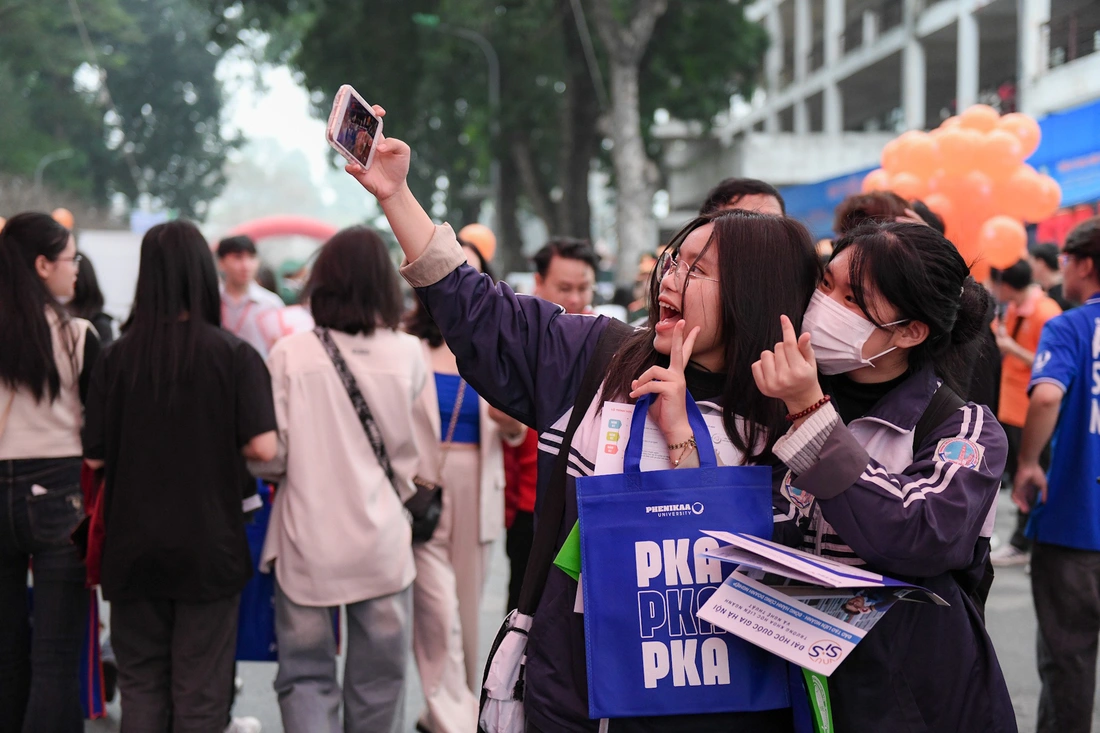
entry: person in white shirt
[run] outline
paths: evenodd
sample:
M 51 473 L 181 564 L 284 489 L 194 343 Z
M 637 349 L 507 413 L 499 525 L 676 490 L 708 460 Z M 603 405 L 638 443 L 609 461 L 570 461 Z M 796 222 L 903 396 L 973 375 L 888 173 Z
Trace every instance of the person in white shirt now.
M 255 280 L 260 265 L 255 244 L 249 237 L 241 235 L 227 238 L 220 241 L 217 248 L 218 265 L 224 277 L 221 289 L 222 313 L 222 326 L 235 335 L 249 343 L 266 358 L 269 351 L 268 342 L 263 333 L 260 324 L 262 317 L 271 310 L 282 309 L 285 305 L 279 296 L 261 287 Z
M 412 584 L 416 575 L 410 526 L 402 505 L 415 493 L 411 482 L 421 465 L 421 447 L 437 439 L 423 397 L 430 375 L 419 339 L 399 331 L 402 307 L 400 283 L 383 241 L 375 231 L 357 226 L 338 233 L 323 246 L 305 291 L 319 330 L 288 335 L 276 344 L 269 359 L 278 428 L 278 454 L 272 462 L 249 465 L 255 474 L 278 482 L 260 570 L 276 574 L 276 631 L 279 648 L 279 670 L 275 681 L 284 729 L 289 733 L 404 732 L 406 673 L 412 642 Z M 368 406 L 393 470 L 390 481 L 323 339 L 329 337 Z M 338 605 L 347 607 L 346 664 L 342 696 L 337 676 L 336 645 L 330 610 Z M 340 723 L 341 695 L 344 723 Z

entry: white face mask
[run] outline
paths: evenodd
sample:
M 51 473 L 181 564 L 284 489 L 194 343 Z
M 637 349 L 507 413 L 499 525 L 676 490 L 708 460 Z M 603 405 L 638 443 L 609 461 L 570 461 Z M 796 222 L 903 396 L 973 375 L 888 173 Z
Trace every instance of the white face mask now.
M 878 327 L 863 317 L 833 300 L 819 290 L 815 290 L 804 316 L 802 329 L 804 333 L 810 333 L 818 368 L 824 375 L 835 375 L 849 372 L 868 366 L 874 366 L 873 361 L 897 349 L 896 345 L 867 359 L 862 356 L 863 346 Z M 904 319 L 883 325 L 888 326 L 904 323 L 908 319 Z

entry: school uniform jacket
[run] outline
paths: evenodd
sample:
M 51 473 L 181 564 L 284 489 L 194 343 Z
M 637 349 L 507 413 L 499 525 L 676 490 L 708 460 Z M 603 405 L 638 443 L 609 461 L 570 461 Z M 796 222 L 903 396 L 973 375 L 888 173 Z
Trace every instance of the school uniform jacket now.
M 992 529 L 996 500 L 1007 451 L 1005 433 L 988 408 L 968 402 L 927 435 L 921 445 L 914 446 L 914 429 L 941 383 L 929 367 L 915 373 L 881 400 L 867 415 L 845 425 L 830 404 L 778 441 L 774 452 L 792 469 L 779 494 L 788 501 L 787 516 L 799 522 L 804 550 L 924 586 L 947 600 L 949 607 L 910 602 L 896 604 L 829 678 L 837 730 L 878 730 L 939 733 L 1017 731 L 1015 716 L 1000 666 L 978 611 L 959 581 L 980 574 Z
M 465 257 L 449 225 L 438 226 L 426 250 L 414 263 L 405 263 L 400 270 L 434 318 L 458 362 L 460 373 L 489 403 L 538 431 L 539 443 L 536 521 L 585 370 L 609 321 L 608 317 L 566 314 L 561 307 L 540 299 L 516 294 L 505 284 L 498 285 L 465 264 Z M 529 721 L 542 731 L 597 731 L 600 723 L 589 719 L 582 615 L 573 612 L 577 583 L 560 570 L 552 567 L 530 631 L 527 649 L 525 710 Z M 586 411 L 574 437 L 569 455 L 565 513 L 558 537 L 559 547 L 578 517 L 574 479 L 594 474 L 598 437 L 597 414 L 601 399 L 598 394 Z M 738 731 L 742 733 L 777 730 L 757 723 L 763 714 L 738 713 L 713 716 L 611 721 L 611 731 Z M 720 410 L 716 404 L 702 401 L 698 404 L 703 415 Z M 778 518 L 797 532 L 794 520 L 783 515 Z

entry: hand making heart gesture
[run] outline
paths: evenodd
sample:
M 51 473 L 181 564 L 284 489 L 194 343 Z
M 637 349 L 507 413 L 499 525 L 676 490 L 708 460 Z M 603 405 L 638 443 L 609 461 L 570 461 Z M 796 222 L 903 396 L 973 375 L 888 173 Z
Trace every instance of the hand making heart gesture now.
M 774 351 L 763 351 L 760 360 L 752 365 L 753 375 L 759 389 L 764 395 L 783 400 L 790 414 L 795 415 L 813 406 L 823 399 L 823 394 L 818 378 L 815 356 L 808 333 L 797 336 L 793 324 L 784 314 L 781 318 L 783 340 L 775 345 Z

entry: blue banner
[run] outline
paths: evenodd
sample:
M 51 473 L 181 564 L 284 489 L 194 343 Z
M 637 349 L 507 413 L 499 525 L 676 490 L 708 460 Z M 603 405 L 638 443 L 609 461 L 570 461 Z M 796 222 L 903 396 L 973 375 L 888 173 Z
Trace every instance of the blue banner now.
M 788 216 L 798 220 L 807 226 L 815 238 L 833 237 L 833 222 L 835 208 L 847 197 L 860 192 L 863 179 L 873 168 L 867 168 L 848 174 L 816 183 L 784 187 L 780 189 L 785 201 Z
M 772 534 L 771 469 L 766 467 L 718 467 L 706 424 L 689 396 L 689 415 L 695 435 L 705 438 L 697 445 L 701 468 L 640 472 L 639 465 L 649 399 L 644 397 L 636 406 L 624 458 L 624 473 L 580 478 L 576 482 L 580 527 L 589 711 L 592 718 L 693 714 L 769 710 L 791 706 L 786 661 L 696 618 L 698 610 L 724 581 L 722 563 L 696 554 L 705 549 L 717 549 L 718 541 L 700 534 L 700 530 L 720 528 L 769 538 Z
M 1063 193 L 1062 206 L 1066 207 L 1100 200 L 1100 100 L 1067 111 L 1051 114 L 1040 121 L 1042 136 L 1041 145 L 1028 161 L 1036 169 L 1051 176 L 1060 184 Z
M 1069 110 L 1052 114 L 1039 121 L 1042 133 L 1041 145 L 1027 162 L 1041 172 L 1049 175 L 1060 184 L 1063 192 L 1062 206 L 1067 207 L 1100 200 L 1100 100 Z M 781 192 L 785 200 L 788 216 L 804 223 L 816 238 L 831 237 L 834 211 L 844 198 L 860 192 L 862 180 L 875 166 L 816 183 L 782 187 Z

